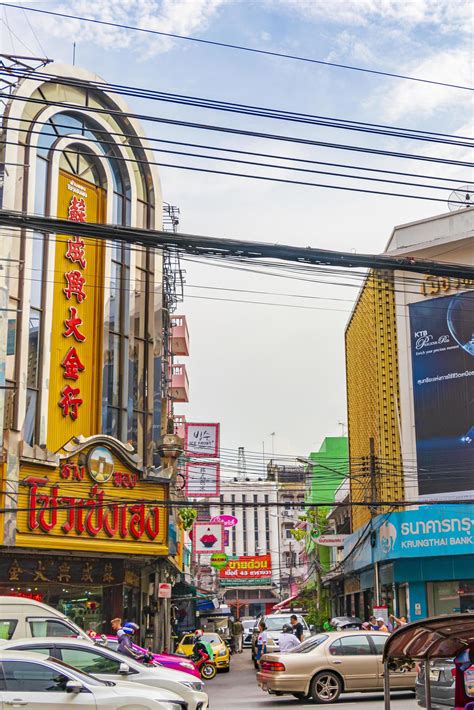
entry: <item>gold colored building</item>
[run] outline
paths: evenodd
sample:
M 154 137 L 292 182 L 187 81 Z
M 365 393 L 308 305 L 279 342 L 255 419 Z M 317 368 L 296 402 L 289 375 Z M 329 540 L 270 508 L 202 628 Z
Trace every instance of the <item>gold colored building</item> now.
M 65 611 L 85 627 L 107 633 L 110 617 L 119 616 L 137 621 L 145 634 L 166 647 L 169 633 L 158 621 L 163 600 L 157 599 L 157 584 L 174 580 L 179 570 L 180 534 L 178 522 L 163 502 L 173 496 L 172 470 L 162 465 L 157 446 L 164 431 L 163 334 L 163 256 L 159 251 L 80 237 L 81 223 L 99 222 L 161 229 L 162 203 L 160 180 L 142 130 L 121 98 L 95 87 L 98 78 L 78 68 L 51 64 L 19 81 L 4 111 L 2 133 L 4 143 L 0 156 L 4 177 L 2 208 L 54 216 L 78 222 L 77 237 L 31 232 L 2 232 L 1 245 L 0 302 L 0 414 L 3 420 L 0 472 L 0 507 L 7 510 L 0 518 L 0 594 L 29 594 Z
M 403 479 L 401 461 L 399 423 L 400 419 L 397 337 L 393 275 L 373 270 L 368 276 L 362 288 L 347 327 L 345 339 L 349 442 L 351 502 L 361 502 L 375 500 L 389 501 L 403 499 Z M 352 507 L 352 526 L 355 531 L 370 520 L 370 509 L 365 507 Z M 374 442 L 375 474 L 370 471 L 370 454 L 371 438 Z

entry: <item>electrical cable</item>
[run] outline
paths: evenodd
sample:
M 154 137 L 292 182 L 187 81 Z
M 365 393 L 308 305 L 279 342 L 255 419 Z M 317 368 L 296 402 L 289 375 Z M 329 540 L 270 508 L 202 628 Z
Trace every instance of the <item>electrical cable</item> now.
M 8 2 L 0 2 L 5 7 L 59 17 L 66 19 L 70 22 L 72 20 L 80 21 L 153 35 L 160 36 L 229 49 L 276 57 L 359 72 L 386 77 L 407 80 L 450 88 L 473 91 L 472 87 L 454 84 L 378 70 L 359 67 L 305 57 L 229 43 L 210 40 L 166 32 L 119 23 L 74 15 L 48 10 L 23 6 Z

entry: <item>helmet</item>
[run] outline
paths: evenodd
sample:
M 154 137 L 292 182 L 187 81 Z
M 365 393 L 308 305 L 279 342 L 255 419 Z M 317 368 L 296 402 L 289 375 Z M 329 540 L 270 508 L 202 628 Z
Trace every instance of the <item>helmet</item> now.
M 128 622 L 121 628 L 125 629 L 123 630 L 130 629 L 130 633 L 132 634 L 139 629 L 139 627 L 136 623 L 132 622 Z
M 293 633 L 293 630 L 292 626 L 288 624 L 284 624 L 282 628 L 282 631 L 285 633 Z
M 203 632 L 202 629 L 196 629 L 195 633 L 195 637 L 200 638 L 203 636 Z
M 122 630 L 123 632 L 123 634 L 131 636 L 133 635 L 134 631 L 130 626 L 124 626 Z

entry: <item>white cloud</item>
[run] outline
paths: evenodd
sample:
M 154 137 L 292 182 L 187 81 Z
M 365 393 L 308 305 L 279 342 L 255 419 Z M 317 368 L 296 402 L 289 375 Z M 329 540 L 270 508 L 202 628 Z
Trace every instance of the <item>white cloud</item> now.
M 471 0 L 439 0 L 435 2 L 431 0 L 345 0 L 328 2 L 327 0 L 276 0 L 277 4 L 284 6 L 310 19 L 329 21 L 353 25 L 368 25 L 371 21 L 404 22 L 406 27 L 424 24 L 430 24 L 438 26 L 444 31 L 457 31 L 471 34 L 473 18 L 472 5 Z
M 54 11 L 109 22 L 180 35 L 198 34 L 205 31 L 221 6 L 229 0 L 193 0 L 189 2 L 185 0 L 96 0 L 92 3 L 88 0 L 77 0 L 74 5 L 62 4 L 54 7 Z M 173 39 L 125 30 L 104 25 L 44 15 L 37 15 L 34 22 L 52 37 L 93 43 L 103 48 L 126 49 L 143 54 L 147 57 L 170 49 L 173 44 Z
M 376 61 L 376 57 L 369 47 L 354 34 L 345 30 L 337 35 L 333 43 L 333 48 L 325 59 L 329 62 L 339 62 L 343 59 L 350 57 L 351 60 L 367 64 Z
M 405 116 L 428 117 L 440 109 L 459 112 L 459 120 L 464 121 L 463 112 L 467 111 L 472 118 L 472 99 L 471 92 L 417 82 L 399 81 L 392 88 L 382 94 L 380 90 L 368 100 L 368 106 L 373 108 L 376 104 L 383 109 L 384 118 L 391 121 L 395 121 Z M 432 80 L 466 86 L 473 86 L 473 63 L 468 45 L 435 53 L 420 60 L 398 67 L 397 72 L 406 75 L 410 75 Z

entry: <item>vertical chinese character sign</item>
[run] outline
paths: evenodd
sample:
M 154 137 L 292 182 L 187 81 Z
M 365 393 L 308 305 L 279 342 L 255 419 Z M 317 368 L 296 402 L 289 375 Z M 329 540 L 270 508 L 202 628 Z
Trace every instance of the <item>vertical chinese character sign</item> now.
M 80 235 L 80 225 L 86 222 L 101 222 L 105 204 L 104 191 L 100 188 L 60 170 L 58 192 L 58 216 L 78 224 L 77 236 L 57 235 L 55 244 L 54 279 L 54 297 L 51 336 L 51 361 L 47 445 L 52 450 L 56 450 L 73 436 L 82 435 L 87 436 L 100 432 L 100 413 L 103 346 L 102 340 L 104 292 L 104 245 L 96 240 L 86 239 Z
M 220 464 L 216 462 L 188 462 L 186 465 L 186 493 L 187 497 L 211 497 L 219 495 Z

